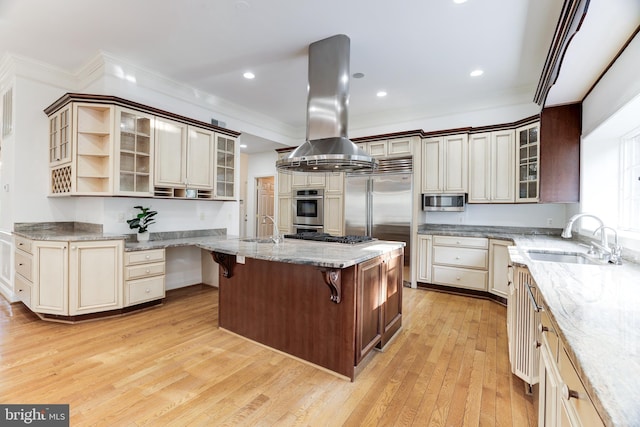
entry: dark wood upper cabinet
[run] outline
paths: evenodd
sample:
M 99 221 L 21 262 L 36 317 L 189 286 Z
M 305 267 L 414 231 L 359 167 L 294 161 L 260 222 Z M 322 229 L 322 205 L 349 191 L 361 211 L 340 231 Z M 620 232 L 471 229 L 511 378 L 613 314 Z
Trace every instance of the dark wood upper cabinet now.
M 564 203 L 579 202 L 580 190 L 580 145 L 582 110 L 581 103 L 545 108 L 541 111 L 540 120 L 540 174 L 539 203 Z

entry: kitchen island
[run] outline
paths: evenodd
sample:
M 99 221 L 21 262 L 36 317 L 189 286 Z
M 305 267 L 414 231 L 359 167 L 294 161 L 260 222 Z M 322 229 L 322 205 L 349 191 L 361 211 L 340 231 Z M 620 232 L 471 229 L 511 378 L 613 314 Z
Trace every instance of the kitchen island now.
M 353 380 L 374 348 L 383 348 L 400 328 L 402 316 L 403 256 L 403 242 L 375 241 L 351 245 L 346 244 L 289 240 L 275 244 L 267 240 L 255 241 L 229 240 L 217 242 L 209 247 L 199 246 L 212 251 L 213 258 L 220 264 L 219 293 L 219 326 L 226 330 L 313 364 Z

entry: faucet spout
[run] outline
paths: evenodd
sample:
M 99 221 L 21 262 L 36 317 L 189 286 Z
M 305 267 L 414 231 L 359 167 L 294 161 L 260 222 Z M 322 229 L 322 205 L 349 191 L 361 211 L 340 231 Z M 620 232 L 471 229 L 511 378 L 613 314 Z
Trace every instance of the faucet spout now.
M 572 236 L 571 230 L 573 225 L 575 221 L 583 217 L 589 217 L 593 218 L 598 221 L 601 227 L 605 226 L 604 225 L 603 221 L 598 217 L 592 214 L 588 213 L 581 213 L 573 216 L 569 219 L 567 223 L 562 232 L 561 237 L 566 238 L 571 238 Z M 604 240 L 603 244 L 606 244 L 606 237 L 605 235 Z M 601 234 L 604 236 L 606 233 Z

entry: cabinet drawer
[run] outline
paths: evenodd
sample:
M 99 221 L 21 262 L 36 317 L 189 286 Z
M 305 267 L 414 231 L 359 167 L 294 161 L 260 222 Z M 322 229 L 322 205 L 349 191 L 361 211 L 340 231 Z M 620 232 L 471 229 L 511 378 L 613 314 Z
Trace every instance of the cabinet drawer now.
M 557 333 L 546 311 L 542 311 L 540 315 L 541 317 L 541 324 L 544 329 L 542 334 L 543 340 L 545 340 L 551 354 L 555 363 L 558 359 L 559 342 Z
M 558 367 L 561 379 L 560 390 L 560 394 L 564 404 L 568 407 L 581 422 L 583 427 L 592 426 L 602 426 L 604 425 L 585 389 L 576 371 L 563 348 L 559 353 Z M 567 397 L 566 392 L 567 388 L 573 392 L 577 392 L 577 397 Z
M 482 269 L 487 269 L 488 259 L 488 251 L 484 249 L 458 248 L 453 247 L 433 246 L 433 263 Z
M 15 248 L 23 251 L 27 253 L 32 254 L 32 241 L 28 239 L 24 238 L 20 236 L 14 236 L 15 240 Z
M 26 254 L 19 250 L 15 250 L 15 271 L 21 275 L 28 280 L 33 281 L 32 274 L 32 255 Z
M 15 290 L 18 297 L 27 307 L 31 308 L 31 304 L 32 284 L 27 280 L 17 273 L 15 276 Z
M 160 249 L 156 250 L 140 251 L 125 252 L 125 265 L 131 265 L 149 263 L 164 261 L 165 257 L 165 253 L 164 249 Z
M 155 277 L 126 282 L 125 289 L 125 306 L 128 306 L 140 303 L 154 300 L 164 298 L 165 294 L 165 276 L 157 276 Z
M 125 268 L 125 280 L 130 280 L 161 275 L 165 273 L 165 262 L 159 262 L 161 263 L 145 264 L 133 266 L 129 266 Z
M 472 270 L 460 268 L 447 267 L 434 265 L 432 277 L 433 283 L 479 290 L 487 290 L 487 271 Z
M 434 236 L 433 240 L 433 244 L 436 245 L 447 246 L 462 247 L 479 248 L 488 249 L 488 238 L 467 237 L 445 236 Z

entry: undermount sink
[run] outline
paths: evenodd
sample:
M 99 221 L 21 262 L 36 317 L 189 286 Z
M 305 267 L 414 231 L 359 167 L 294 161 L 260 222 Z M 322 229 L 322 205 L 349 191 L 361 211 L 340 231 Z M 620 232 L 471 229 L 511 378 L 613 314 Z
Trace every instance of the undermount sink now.
M 591 259 L 582 253 L 574 252 L 552 252 L 540 250 L 529 250 L 527 253 L 530 259 L 534 261 L 543 261 L 563 263 L 586 264 L 598 264 L 597 262 Z

